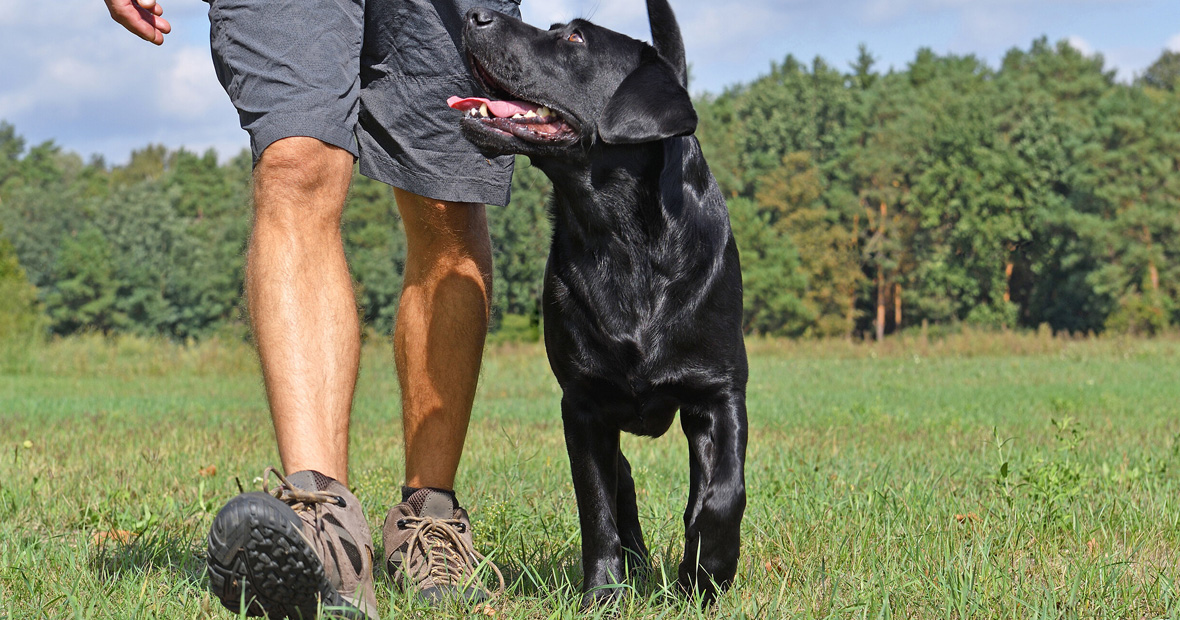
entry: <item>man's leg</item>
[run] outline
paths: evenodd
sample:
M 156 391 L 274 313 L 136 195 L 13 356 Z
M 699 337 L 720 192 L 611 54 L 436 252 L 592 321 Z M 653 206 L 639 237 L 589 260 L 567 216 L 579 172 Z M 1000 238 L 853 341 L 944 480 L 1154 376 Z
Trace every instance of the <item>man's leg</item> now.
M 402 393 L 406 483 L 401 502 L 391 508 L 382 527 L 387 569 L 396 582 L 427 603 L 457 598 L 473 603 L 487 598 L 479 571 L 490 570 L 504 583 L 497 568 L 474 550 L 470 523 L 453 490 L 475 393 L 488 322 L 491 285 L 491 250 L 483 204 L 434 200 L 401 190 L 394 190 L 407 240 L 407 260 L 394 340 L 397 371 Z
M 477 383 L 488 323 L 492 276 L 492 257 L 484 206 L 477 203 L 457 203 L 434 200 L 400 190 L 394 190 L 407 240 L 407 259 L 394 339 L 395 359 L 402 396 L 406 485 L 452 490 L 463 447 Z
M 209 587 L 228 609 L 273 617 L 312 617 L 320 606 L 344 607 L 349 618 L 378 617 L 372 573 L 372 537 L 359 500 L 346 488 L 349 416 L 359 359 L 359 324 L 339 227 L 353 163 L 352 154 L 313 138 L 289 137 L 274 142 L 262 153 L 254 172 L 254 221 L 247 258 L 247 301 L 285 477 L 279 474 L 275 493 L 244 493 L 231 500 L 214 518 L 208 538 Z M 266 490 L 272 472 L 268 471 L 263 481 Z
M 309 137 L 291 137 L 276 142 L 265 150 L 254 172 L 254 223 L 247 256 L 246 295 L 250 318 L 262 365 L 263 375 L 283 468 L 287 473 L 312 469 L 347 484 L 349 414 L 359 363 L 359 322 L 340 232 L 340 220 L 352 172 L 352 154 Z

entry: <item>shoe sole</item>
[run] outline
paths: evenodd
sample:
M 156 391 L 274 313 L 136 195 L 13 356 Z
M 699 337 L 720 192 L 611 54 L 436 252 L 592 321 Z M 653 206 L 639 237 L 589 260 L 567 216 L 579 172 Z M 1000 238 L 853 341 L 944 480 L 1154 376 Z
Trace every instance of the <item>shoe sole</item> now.
M 321 560 L 301 534 L 302 521 L 288 505 L 266 493 L 256 492 L 240 495 L 230 500 L 214 519 L 208 538 L 207 564 L 211 591 L 232 613 L 240 613 L 242 603 L 246 604 L 246 616 L 313 620 L 322 608 L 328 616 L 364 620 L 368 616 L 343 599 L 326 577 Z

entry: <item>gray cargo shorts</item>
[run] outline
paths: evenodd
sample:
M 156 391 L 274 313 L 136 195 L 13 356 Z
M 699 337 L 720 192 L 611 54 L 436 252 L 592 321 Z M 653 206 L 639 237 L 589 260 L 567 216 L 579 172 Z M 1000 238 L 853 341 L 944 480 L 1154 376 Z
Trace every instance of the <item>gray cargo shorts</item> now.
M 504 205 L 508 203 L 513 157 L 486 158 L 459 134 L 460 113 L 447 107 L 447 97 L 481 95 L 467 69 L 459 49 L 465 13 L 478 4 L 519 18 L 519 0 L 210 0 L 211 50 L 217 76 L 238 111 L 242 127 L 249 133 L 255 163 L 269 144 L 286 137 L 309 136 L 346 150 L 358 158 L 362 175 L 432 199 Z

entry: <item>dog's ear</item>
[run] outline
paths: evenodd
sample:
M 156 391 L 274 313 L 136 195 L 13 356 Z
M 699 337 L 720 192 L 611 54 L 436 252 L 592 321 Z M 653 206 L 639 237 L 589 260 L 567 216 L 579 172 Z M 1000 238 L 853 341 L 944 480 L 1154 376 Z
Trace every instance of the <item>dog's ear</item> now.
M 673 12 L 667 0 L 647 0 L 647 7 L 652 38 L 654 47 L 668 62 L 674 70 L 681 85 L 687 88 L 687 71 L 685 51 L 679 27 Z
M 688 135 L 694 132 L 697 125 L 697 117 L 687 90 L 682 86 L 669 65 L 661 59 L 654 59 L 643 62 L 625 78 L 608 102 L 599 121 L 598 132 L 605 143 L 612 144 L 633 144 L 660 140 L 668 137 Z

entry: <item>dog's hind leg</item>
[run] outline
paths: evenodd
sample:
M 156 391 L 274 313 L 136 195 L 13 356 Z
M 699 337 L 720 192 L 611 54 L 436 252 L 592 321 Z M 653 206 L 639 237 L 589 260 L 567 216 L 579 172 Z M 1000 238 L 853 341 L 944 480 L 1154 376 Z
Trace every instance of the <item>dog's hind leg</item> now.
M 597 419 L 572 404 L 573 399 L 566 395 L 562 401 L 563 424 L 578 509 L 582 541 L 582 564 L 584 577 L 582 606 L 588 607 L 597 603 L 605 603 L 617 596 L 621 590 L 616 586 L 624 581 L 623 549 L 617 519 L 620 443 L 620 431 L 616 428 L 607 428 Z
M 706 602 L 712 601 L 720 590 L 727 588 L 736 573 L 740 544 L 740 526 L 746 503 L 744 464 L 747 439 L 747 425 L 744 395 L 739 392 L 726 395 L 719 403 L 682 407 L 681 423 L 689 442 L 690 454 L 690 484 L 689 499 L 684 516 L 686 535 L 684 557 L 678 571 L 678 584 L 688 592 L 699 591 Z
M 626 568 L 631 575 L 644 576 L 650 569 L 649 553 L 645 544 L 641 526 L 639 521 L 635 487 L 630 464 L 620 450 L 618 457 L 617 524 L 625 559 Z

